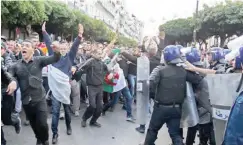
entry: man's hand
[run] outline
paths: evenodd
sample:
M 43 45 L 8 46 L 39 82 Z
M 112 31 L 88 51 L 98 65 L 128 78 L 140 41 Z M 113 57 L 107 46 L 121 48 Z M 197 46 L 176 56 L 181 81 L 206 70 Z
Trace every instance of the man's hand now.
M 76 67 L 73 67 L 71 68 L 72 74 L 76 74 L 75 73 L 77 69 Z
M 187 61 L 185 61 L 186 67 L 185 69 L 191 71 L 195 71 L 195 69 L 196 67 L 189 62 Z
M 6 93 L 7 91 L 8 95 L 11 95 L 17 88 L 17 83 L 15 81 L 11 81 L 7 88 Z
M 78 36 L 82 38 L 82 37 L 84 30 L 83 25 L 81 24 L 78 25 L 79 29 L 79 33 Z
M 42 26 L 42 31 L 45 32 L 46 30 L 46 22 L 44 22 Z
M 113 78 L 113 73 L 111 73 L 106 77 L 110 80 Z

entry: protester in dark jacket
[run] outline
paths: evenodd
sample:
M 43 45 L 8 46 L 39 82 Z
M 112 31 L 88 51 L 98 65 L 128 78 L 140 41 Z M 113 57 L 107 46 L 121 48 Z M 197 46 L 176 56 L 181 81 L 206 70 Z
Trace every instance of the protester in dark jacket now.
M 16 127 L 16 132 L 19 133 L 20 131 L 20 123 L 19 121 L 17 125 L 15 124 L 17 123 L 13 124 L 13 122 L 11 120 L 11 115 L 13 103 L 13 96 L 6 96 L 6 95 L 11 95 L 16 90 L 17 86 L 16 80 L 8 73 L 7 72 L 7 71 L 2 68 L 1 69 L 1 87 L 3 100 L 2 105 L 1 111 L 2 121 L 8 123 L 6 124 L 11 124 L 15 125 Z M 2 145 L 6 145 L 6 141 L 4 137 L 4 133 L 1 127 L 1 143 Z M 10 101 L 10 102 L 7 101 L 11 100 Z M 12 106 L 9 106 L 10 104 Z M 3 94 L 7 94 L 5 95 Z M 9 105 L 7 105 L 8 103 Z
M 81 125 L 82 123 L 82 127 L 86 127 L 86 122 L 91 116 L 90 125 L 93 126 L 97 127 L 101 127 L 101 123 L 100 125 L 97 121 L 100 115 L 101 115 L 103 104 L 103 82 L 105 75 L 106 74 L 108 70 L 106 66 L 102 60 L 101 61 L 103 54 L 102 49 L 99 49 L 96 47 L 93 52 L 93 56 L 82 66 L 82 69 L 86 72 L 87 76 L 86 75 L 87 90 L 89 98 L 89 106 L 86 110 L 83 115 Z

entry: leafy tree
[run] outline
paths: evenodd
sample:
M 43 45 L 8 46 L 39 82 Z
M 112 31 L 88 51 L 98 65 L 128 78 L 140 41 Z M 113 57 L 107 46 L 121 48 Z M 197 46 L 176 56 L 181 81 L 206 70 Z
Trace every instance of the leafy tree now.
M 200 24 L 200 28 L 203 32 L 207 32 L 207 35 L 212 36 L 216 36 L 220 37 L 221 41 L 221 46 L 223 46 L 227 38 L 232 36 L 233 35 L 239 35 L 243 33 L 243 12 L 242 10 L 243 6 L 243 2 L 239 1 L 231 2 L 233 1 L 226 1 L 226 4 L 222 3 L 217 4 L 216 6 L 210 7 L 206 5 L 205 5 L 203 10 L 199 12 L 199 18 L 197 19 L 199 24 Z
M 49 13 L 48 17 L 49 21 L 47 24 L 47 29 L 52 33 L 57 34 L 61 32 L 62 34 L 64 33 L 68 34 L 70 32 L 69 30 L 72 25 L 73 24 L 75 20 L 75 16 L 72 10 L 67 5 L 60 3 L 59 3 L 55 1 L 46 1 L 45 6 L 52 10 L 48 12 Z
M 1 14 L 2 20 L 1 22 L 7 26 L 10 25 L 21 26 L 25 26 L 29 24 L 34 24 L 41 23 L 45 20 L 47 20 L 47 16 L 45 14 L 45 9 L 44 2 L 42 1 L 2 1 L 1 4 Z
M 193 32 L 193 19 L 190 17 L 185 19 L 181 18 L 169 21 L 164 24 L 160 25 L 159 29 L 162 30 L 164 30 L 166 34 L 166 38 L 170 40 L 171 41 L 176 41 L 180 43 L 186 43 L 191 41 L 192 40 Z
M 9 30 L 9 34 L 11 34 L 10 32 L 16 28 L 16 27 L 20 27 L 25 28 L 26 25 L 36 24 L 40 24 L 44 21 L 47 20 L 47 17 L 45 13 L 45 6 L 43 1 L 1 1 L 1 22 L 2 26 L 8 28 Z

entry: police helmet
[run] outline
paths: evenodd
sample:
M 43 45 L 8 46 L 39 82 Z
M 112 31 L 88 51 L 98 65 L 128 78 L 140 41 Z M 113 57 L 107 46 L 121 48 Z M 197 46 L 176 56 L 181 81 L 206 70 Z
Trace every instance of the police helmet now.
M 181 45 L 176 45 L 180 50 L 184 47 Z
M 224 57 L 225 59 L 225 57 L 223 49 L 219 47 L 213 47 L 213 49 L 212 47 L 208 53 L 209 54 L 213 55 L 212 56 L 212 61 L 217 61 L 223 63 L 225 63 Z
M 172 64 L 174 64 L 181 63 L 182 61 L 180 57 L 181 57 L 181 55 L 180 48 L 174 45 L 169 45 L 165 47 L 164 50 L 163 55 L 164 53 L 164 58 L 165 62 Z
M 224 49 L 223 52 L 224 52 L 224 56 L 225 56 L 231 52 L 232 51 L 228 49 Z
M 198 66 L 202 66 L 203 65 L 200 60 L 201 60 L 200 51 L 196 48 L 191 48 L 191 51 L 187 53 L 186 52 L 186 57 L 187 61 L 188 61 L 194 65 Z
M 235 63 L 234 61 L 235 69 L 241 69 L 241 60 L 239 56 L 235 58 Z

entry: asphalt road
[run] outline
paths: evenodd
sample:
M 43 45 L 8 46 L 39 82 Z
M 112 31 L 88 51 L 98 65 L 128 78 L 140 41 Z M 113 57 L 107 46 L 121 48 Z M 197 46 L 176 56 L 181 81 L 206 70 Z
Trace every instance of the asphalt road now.
M 141 134 L 135 131 L 135 129 L 138 125 L 136 123 L 126 122 L 126 115 L 125 111 L 121 109 L 120 103 L 116 108 L 114 112 L 107 112 L 105 116 L 101 116 L 98 121 L 98 122 L 102 124 L 102 128 L 96 128 L 88 126 L 85 128 L 81 128 L 81 122 L 80 117 L 72 117 L 72 135 L 68 136 L 66 133 L 65 121 L 60 119 L 59 124 L 59 138 L 58 145 L 137 145 L 141 143 L 145 139 L 145 134 Z M 14 128 L 11 126 L 4 126 L 3 128 L 7 142 L 7 145 L 36 145 L 36 140 L 34 136 L 33 132 L 30 126 L 23 126 L 20 134 L 16 134 Z M 168 134 L 166 125 L 165 124 L 158 134 L 158 138 L 155 145 L 170 145 L 171 141 Z M 49 125 L 50 142 L 51 144 L 51 139 L 52 135 L 51 130 Z M 48 124 L 51 125 L 51 113 L 48 119 Z M 85 107 L 83 106 L 81 112 L 80 110 L 80 115 L 82 115 L 84 111 Z

